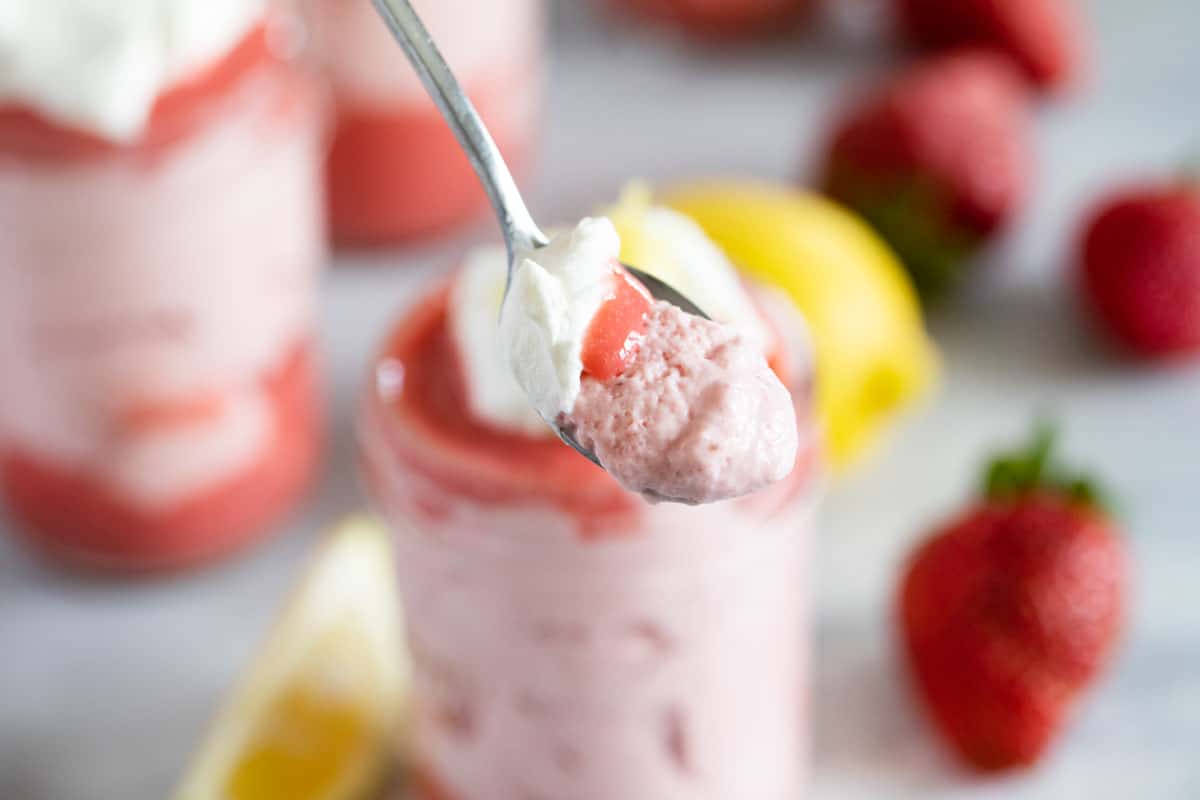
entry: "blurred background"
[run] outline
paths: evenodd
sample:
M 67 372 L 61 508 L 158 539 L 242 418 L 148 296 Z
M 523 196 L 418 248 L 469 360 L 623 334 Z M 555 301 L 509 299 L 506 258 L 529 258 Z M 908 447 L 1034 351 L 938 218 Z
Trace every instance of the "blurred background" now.
M 1092 0 L 1082 5 L 1092 37 L 1090 70 L 1077 88 L 1031 101 L 1033 168 L 1027 198 L 1007 230 L 976 256 L 970 281 L 928 311 L 925 322 L 942 355 L 941 382 L 858 463 L 829 481 L 815 548 L 816 621 L 813 778 L 808 797 L 1055 798 L 1199 798 L 1200 665 L 1200 523 L 1196 495 L 1200 467 L 1200 373 L 1184 364 L 1147 364 L 1125 357 L 1094 329 L 1072 283 L 1080 225 L 1099 199 L 1126 182 L 1168 178 L 1200 150 L 1199 18 L 1192 0 Z M 337 252 L 321 286 L 320 350 L 328 375 L 328 453 L 317 488 L 277 537 L 203 571 L 131 581 L 65 572 L 40 561 L 11 536 L 0 536 L 0 798 L 7 800 L 126 800 L 167 796 L 232 682 L 252 656 L 320 533 L 342 515 L 366 507 L 356 476 L 353 431 L 356 396 L 381 335 L 417 289 L 451 268 L 469 245 L 496 238 L 485 217 L 411 245 Z M 898 665 L 892 602 L 901 565 L 915 542 L 969 498 L 986 453 L 1021 438 L 1039 413 L 1059 419 L 1064 455 L 1103 477 L 1118 500 L 1133 562 L 1130 621 L 1112 669 L 1102 677 L 1062 741 L 1035 769 L 1010 777 L 978 777 L 961 768 L 932 735 Z M 871 0 L 832 0 L 820 18 L 793 33 L 727 46 L 704 43 L 579 0 L 561 0 L 550 7 L 544 107 L 526 163 L 530 205 L 541 220 L 570 221 L 612 202 L 631 178 L 665 186 L 697 179 L 750 177 L 813 187 L 831 126 L 852 100 L 912 59 L 888 41 Z

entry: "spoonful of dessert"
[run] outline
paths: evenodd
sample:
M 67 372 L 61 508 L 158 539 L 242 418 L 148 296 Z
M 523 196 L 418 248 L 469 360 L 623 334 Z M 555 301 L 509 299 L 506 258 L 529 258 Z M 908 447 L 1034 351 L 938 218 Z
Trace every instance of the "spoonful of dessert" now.
M 794 465 L 798 435 L 790 394 L 768 366 L 764 354 L 728 327 L 712 321 L 680 291 L 656 277 L 619 261 L 620 240 L 611 220 L 587 217 L 573 229 L 549 238 L 535 223 L 496 144 L 408 0 L 372 0 L 468 156 L 497 215 L 508 253 L 508 272 L 498 331 L 513 372 L 535 409 L 564 442 L 612 474 L 624 486 L 651 499 L 698 504 L 746 494 L 787 475 Z

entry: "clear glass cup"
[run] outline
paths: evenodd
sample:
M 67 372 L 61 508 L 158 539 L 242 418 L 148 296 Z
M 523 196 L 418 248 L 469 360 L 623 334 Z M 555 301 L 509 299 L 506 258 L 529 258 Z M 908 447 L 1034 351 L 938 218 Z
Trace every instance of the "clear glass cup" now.
M 327 168 L 331 229 L 336 242 L 352 245 L 380 245 L 414 239 L 466 221 L 486 209 L 486 199 L 465 155 L 369 0 L 305 0 L 315 44 L 336 103 L 336 130 Z M 412 0 L 418 11 L 511 165 L 519 171 L 531 156 L 540 106 L 543 47 L 543 0 Z
M 413 759 L 420 800 L 689 799 L 792 800 L 802 785 L 808 729 L 808 598 L 807 551 L 811 537 L 817 438 L 808 434 L 792 475 L 773 487 L 746 498 L 700 507 L 646 503 L 555 439 L 531 438 L 487 428 L 470 420 L 453 342 L 446 331 L 447 291 L 444 287 L 415 304 L 389 335 L 376 360 L 362 404 L 359 431 L 366 484 L 393 531 L 414 667 Z M 810 432 L 810 366 L 799 320 L 793 310 L 768 302 L 782 345 L 772 362 L 793 392 L 803 431 Z
M 161 95 L 139 140 L 124 144 L 63 126 L 24 106 L 0 107 L 0 367 L 4 388 L 0 409 L 0 487 L 21 533 L 41 548 L 73 562 L 130 570 L 170 569 L 210 558 L 258 537 L 295 504 L 309 482 L 319 453 L 321 407 L 314 344 L 317 278 L 326 257 L 320 174 L 326 136 L 322 102 L 310 75 L 277 51 L 279 18 L 271 16 L 219 59 Z

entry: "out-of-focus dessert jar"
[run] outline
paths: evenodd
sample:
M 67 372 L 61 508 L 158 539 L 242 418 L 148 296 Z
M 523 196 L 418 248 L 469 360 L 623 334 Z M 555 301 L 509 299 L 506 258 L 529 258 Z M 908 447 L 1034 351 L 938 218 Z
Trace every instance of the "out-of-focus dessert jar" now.
M 336 131 L 327 167 L 330 219 L 334 240 L 349 245 L 380 245 L 410 240 L 466 221 L 486 207 L 486 199 L 465 155 L 369 0 L 306 0 L 314 46 L 331 86 L 336 104 Z M 509 162 L 518 170 L 529 160 L 534 143 L 540 99 L 543 50 L 543 0 L 411 0 Z
M 362 406 L 360 434 L 366 480 L 376 503 L 393 528 L 415 672 L 413 745 L 420 800 L 526 800 L 530 798 L 653 800 L 791 800 L 801 786 L 807 734 L 808 581 L 805 556 L 811 534 L 816 451 L 809 406 L 810 363 L 798 319 L 791 310 L 764 300 L 777 341 L 772 363 L 794 395 L 803 444 L 795 468 L 784 481 L 748 497 L 700 507 L 647 503 L 545 432 L 500 428 L 473 414 L 465 375 L 473 362 L 461 340 L 475 325 L 454 318 L 471 303 L 458 298 L 470 269 L 415 304 L 392 331 L 377 357 Z M 503 249 L 489 257 L 503 266 Z
M 264 533 L 303 494 L 317 459 L 321 413 L 313 342 L 318 271 L 325 258 L 320 172 L 326 134 L 314 81 L 283 52 L 285 18 L 261 0 L 52 0 L 0 22 L 0 488 L 20 530 L 43 548 L 68 559 L 131 570 L 179 567 L 223 553 Z

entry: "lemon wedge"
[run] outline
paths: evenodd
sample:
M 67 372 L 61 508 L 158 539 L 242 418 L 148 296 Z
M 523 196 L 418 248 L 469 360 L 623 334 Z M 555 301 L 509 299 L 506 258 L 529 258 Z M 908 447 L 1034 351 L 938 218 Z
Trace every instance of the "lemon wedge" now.
M 262 648 L 219 715 L 174 796 L 175 800 L 343 800 L 361 797 L 383 781 L 399 747 L 400 722 L 409 679 L 407 663 L 403 657 L 400 612 L 387 533 L 379 524 L 367 518 L 352 518 L 338 525 L 323 543 Z
M 900 262 L 880 237 L 853 213 L 817 195 L 776 184 L 737 180 L 701 182 L 674 187 L 665 192 L 664 203 L 694 219 L 740 269 L 787 292 L 807 319 L 816 350 L 816 395 L 833 465 L 844 468 L 864 458 L 898 413 L 924 396 L 937 379 L 940 360 L 924 326 L 916 293 Z

